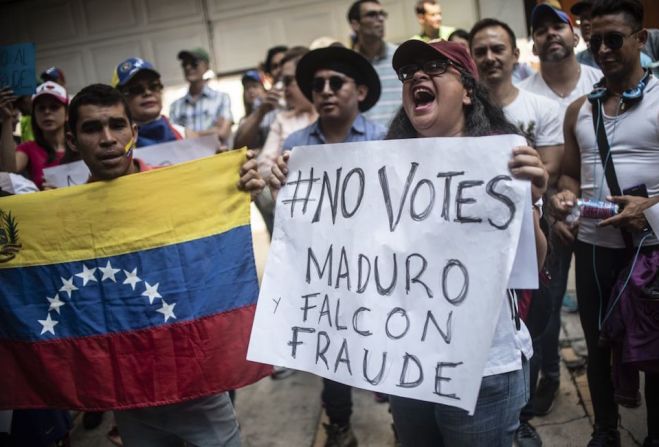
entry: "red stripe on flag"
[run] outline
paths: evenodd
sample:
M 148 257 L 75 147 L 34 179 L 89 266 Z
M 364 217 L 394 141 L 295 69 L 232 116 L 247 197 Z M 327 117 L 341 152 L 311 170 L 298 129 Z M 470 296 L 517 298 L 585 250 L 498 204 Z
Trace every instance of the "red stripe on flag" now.
M 124 333 L 41 342 L 0 341 L 0 409 L 43 408 L 77 409 L 87 411 L 99 411 L 134 408 L 169 404 L 243 387 L 259 380 L 271 372 L 271 366 L 247 361 L 246 356 L 255 305 L 191 321 Z

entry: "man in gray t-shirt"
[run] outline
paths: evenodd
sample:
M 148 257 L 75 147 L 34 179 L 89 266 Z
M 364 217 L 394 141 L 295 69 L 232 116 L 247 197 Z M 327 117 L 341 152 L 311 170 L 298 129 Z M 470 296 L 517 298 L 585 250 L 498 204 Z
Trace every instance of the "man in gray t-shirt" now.
M 402 105 L 402 85 L 392 67 L 392 59 L 397 46 L 384 41 L 385 21 L 388 15 L 378 0 L 356 0 L 348 11 L 348 20 L 355 36 L 355 40 L 353 49 L 360 54 L 370 62 L 378 75 L 382 89 L 380 98 L 376 105 L 365 114 L 367 118 L 387 128 L 396 113 Z

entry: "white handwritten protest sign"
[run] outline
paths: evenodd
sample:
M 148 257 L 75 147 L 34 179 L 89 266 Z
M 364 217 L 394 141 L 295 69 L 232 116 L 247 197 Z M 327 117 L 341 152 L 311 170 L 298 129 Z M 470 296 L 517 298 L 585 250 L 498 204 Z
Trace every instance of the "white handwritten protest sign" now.
M 518 136 L 498 136 L 485 138 L 419 139 L 302 147 L 294 150 L 290 159 L 287 183 L 277 198 L 275 229 L 252 331 L 248 359 L 307 371 L 353 386 L 460 407 L 473 413 L 488 352 L 501 311 L 510 313 L 505 292 L 519 240 L 524 208 L 531 209 L 529 182 L 512 179 L 507 164 L 513 147 L 526 143 Z M 513 324 L 509 315 L 504 315 L 504 324 Z
M 218 146 L 218 142 L 216 136 L 207 136 L 197 138 L 180 140 L 136 149 L 134 156 L 155 167 L 167 166 L 215 154 Z M 60 188 L 85 183 L 90 175 L 89 170 L 83 161 L 78 161 L 44 169 L 44 178 L 48 184 Z

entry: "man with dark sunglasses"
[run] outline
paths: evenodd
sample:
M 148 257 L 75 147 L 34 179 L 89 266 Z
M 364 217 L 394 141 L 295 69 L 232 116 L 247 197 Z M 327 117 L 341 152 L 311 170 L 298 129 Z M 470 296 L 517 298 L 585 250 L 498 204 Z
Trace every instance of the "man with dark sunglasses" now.
M 388 127 L 395 114 L 401 106 L 402 88 L 392 67 L 392 59 L 397 46 L 384 41 L 385 23 L 388 15 L 378 0 L 357 0 L 351 6 L 347 15 L 348 21 L 354 33 L 354 42 L 353 49 L 360 54 L 370 62 L 378 75 L 382 89 L 382 94 L 378 102 L 364 116 L 384 126 Z
M 295 76 L 299 89 L 313 104 L 318 113 L 318 120 L 309 126 L 293 133 L 284 141 L 283 148 L 286 152 L 297 146 L 378 140 L 384 139 L 386 128 L 365 118 L 362 114 L 374 106 L 380 96 L 381 86 L 377 73 L 368 61 L 356 52 L 342 47 L 328 47 L 311 51 L 301 58 L 297 66 Z M 330 423 L 325 425 L 327 436 L 326 447 L 357 447 L 357 440 L 350 426 L 352 407 L 351 387 L 323 378 L 322 401 Z
M 116 67 L 112 80 L 112 86 L 119 90 L 125 97 L 132 116 L 138 128 L 138 135 L 135 147 L 143 147 L 181 139 L 190 134 L 186 129 L 170 122 L 162 113 L 162 91 L 164 87 L 161 81 L 159 73 L 151 63 L 141 58 L 133 57 L 122 62 Z
M 592 29 L 591 18 L 592 0 L 581 0 L 574 4 L 570 10 L 573 15 L 579 18 L 582 39 L 587 43 L 589 47 L 575 55 L 579 63 L 591 66 L 592 67 L 599 68 L 590 47 L 590 41 Z M 649 67 L 652 63 L 652 58 L 642 51 L 640 54 L 640 59 L 642 67 Z
M 233 116 L 231 110 L 231 102 L 228 94 L 214 90 L 208 86 L 205 76 L 209 69 L 209 56 L 207 51 L 202 48 L 197 48 L 190 50 L 182 50 L 177 54 L 186 80 L 189 84 L 189 89 L 185 96 L 174 101 L 170 106 L 169 117 L 174 123 L 192 130 L 198 135 L 217 135 L 221 142 L 227 143 L 229 139 L 233 122 Z
M 614 308 L 621 311 L 608 318 L 609 303 L 621 296 L 614 286 L 629 276 L 626 269 L 640 252 L 648 260 L 659 248 L 659 242 L 654 235 L 643 233 L 647 222 L 642 211 L 659 201 L 659 81 L 641 67 L 639 54 L 647 38 L 647 32 L 643 27 L 643 6 L 639 0 L 598 0 L 593 3 L 590 48 L 605 76 L 588 98 L 582 96 L 568 107 L 565 119 L 565 150 L 559 183 L 560 192 L 550 199 L 557 218 L 564 218 L 578 198 L 615 202 L 623 208 L 619 214 L 606 220 L 580 219 L 579 231 L 575 245 L 576 283 L 580 317 L 588 350 L 587 378 L 593 405 L 595 426 L 589 446 L 620 446 L 618 405 L 639 406 L 638 370 L 621 375 L 622 365 L 617 357 L 612 357 L 611 344 L 601 344 L 603 337 L 612 336 L 605 328 L 614 321 L 618 322 L 620 336 L 613 341 L 624 349 L 630 346 L 632 351 L 623 351 L 625 361 L 651 355 L 656 365 L 657 351 L 652 342 L 658 338 L 656 326 L 648 325 L 641 314 L 632 320 L 621 310 L 644 300 L 648 295 L 623 297 Z M 645 372 L 645 394 L 648 436 L 642 446 L 659 446 L 659 374 Z M 612 197 L 610 175 L 604 173 L 613 167 L 622 196 Z M 642 326 L 647 330 L 641 337 L 637 332 Z M 655 267 L 649 269 L 647 274 L 656 275 Z M 635 344 L 635 340 L 643 340 L 643 345 Z

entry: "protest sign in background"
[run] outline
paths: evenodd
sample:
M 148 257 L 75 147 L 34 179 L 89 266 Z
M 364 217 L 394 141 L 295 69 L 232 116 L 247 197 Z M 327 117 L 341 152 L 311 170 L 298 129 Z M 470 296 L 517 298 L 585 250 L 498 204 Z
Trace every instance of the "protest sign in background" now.
M 32 43 L 19 43 L 21 44 L 6 45 L 0 46 L 0 88 L 8 86 L 13 90 L 14 95 L 18 96 L 34 94 L 36 86 L 35 67 L 35 45 Z
M 186 139 L 135 149 L 134 157 L 139 158 L 148 164 L 154 167 L 168 166 L 183 162 L 208 156 L 215 154 L 218 147 L 217 137 L 211 135 L 192 139 Z M 49 185 L 59 188 L 86 183 L 90 175 L 89 170 L 82 160 L 44 169 L 44 178 Z
M 529 183 L 512 179 L 507 164 L 514 146 L 526 144 L 517 135 L 480 138 L 421 139 L 300 147 L 292 152 L 286 186 L 279 192 L 274 233 L 259 299 L 247 359 L 305 370 L 353 386 L 460 407 L 473 412 L 486 360 L 498 319 L 512 325 L 506 290 L 519 240 L 523 215 L 531 209 Z

